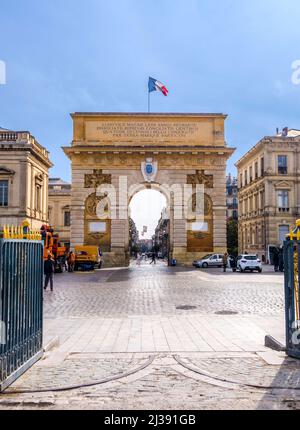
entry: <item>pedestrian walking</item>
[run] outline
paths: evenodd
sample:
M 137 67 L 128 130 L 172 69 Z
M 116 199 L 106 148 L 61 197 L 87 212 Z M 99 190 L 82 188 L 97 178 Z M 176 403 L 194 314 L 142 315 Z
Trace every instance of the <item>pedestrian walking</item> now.
M 154 251 L 152 254 L 152 259 L 150 263 L 151 266 L 153 264 L 156 265 L 156 255 Z
M 231 268 L 233 272 L 236 272 L 237 268 L 237 258 L 234 256 L 230 256 L 229 259 L 229 263 Z
M 75 264 L 75 255 L 72 251 L 69 253 L 68 260 L 68 271 L 70 272 L 74 272 Z
M 68 260 L 69 251 L 67 249 L 64 253 L 63 258 L 63 263 L 65 271 L 68 271 L 68 264 L 67 260 Z
M 279 249 L 278 261 L 279 269 L 280 272 L 284 272 L 284 258 L 283 249 L 282 245 Z
M 223 266 L 223 272 L 225 273 L 227 269 L 228 263 L 228 255 L 226 252 L 223 256 L 222 260 Z
M 47 288 L 50 280 L 50 288 L 53 293 L 54 276 L 55 270 L 55 263 L 50 254 L 49 254 L 47 259 L 44 263 L 44 267 L 45 281 L 44 290 L 47 290 Z

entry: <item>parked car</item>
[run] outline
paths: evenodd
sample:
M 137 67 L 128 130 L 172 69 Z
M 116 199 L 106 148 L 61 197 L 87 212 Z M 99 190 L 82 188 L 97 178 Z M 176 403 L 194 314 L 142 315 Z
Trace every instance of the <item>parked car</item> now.
M 242 254 L 244 255 L 239 255 L 237 261 L 237 270 L 241 271 L 242 272 L 249 271 L 253 272 L 254 271 L 258 271 L 260 274 L 262 271 L 262 264 L 260 260 L 257 256 L 258 255 L 254 255 Z
M 193 266 L 199 268 L 217 267 L 221 268 L 223 265 L 223 255 L 221 254 L 210 254 L 198 260 L 196 260 L 193 262 Z

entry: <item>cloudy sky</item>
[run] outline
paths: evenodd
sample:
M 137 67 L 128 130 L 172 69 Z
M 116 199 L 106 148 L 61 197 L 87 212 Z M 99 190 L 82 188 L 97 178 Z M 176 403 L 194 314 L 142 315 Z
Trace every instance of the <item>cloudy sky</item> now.
M 300 58 L 300 0 L 224 0 L 161 0 L 157 3 L 149 0 L 53 0 L 46 2 L 38 0 L 1 0 L 0 59 L 7 64 L 7 85 L 0 85 L 0 127 L 30 130 L 42 144 L 49 149 L 55 166 L 50 175 L 70 180 L 69 163 L 59 147 L 70 144 L 72 137 L 72 125 L 69 113 L 73 111 L 147 111 L 147 80 L 149 75 L 165 82 L 170 92 L 168 99 L 157 93 L 152 96 L 152 109 L 156 112 L 223 112 L 228 114 L 226 137 L 229 145 L 238 148 L 227 169 L 234 173 L 234 162 L 264 135 L 273 135 L 276 129 L 286 126 L 300 128 L 299 104 L 300 98 L 300 86 L 292 83 L 292 63 Z

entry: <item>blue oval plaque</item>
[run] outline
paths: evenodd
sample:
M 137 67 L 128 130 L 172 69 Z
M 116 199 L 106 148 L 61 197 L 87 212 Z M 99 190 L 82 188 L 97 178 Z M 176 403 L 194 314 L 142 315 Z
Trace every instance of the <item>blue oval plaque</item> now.
M 151 164 L 147 164 L 146 167 L 146 172 L 149 176 L 150 175 L 153 173 L 153 166 Z

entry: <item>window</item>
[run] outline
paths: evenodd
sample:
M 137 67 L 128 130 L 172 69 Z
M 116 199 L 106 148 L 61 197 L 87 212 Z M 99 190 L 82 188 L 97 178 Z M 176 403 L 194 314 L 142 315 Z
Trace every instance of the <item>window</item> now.
M 242 257 L 244 259 L 248 261 L 255 261 L 257 260 L 257 256 L 248 256 L 246 255 Z
M 245 181 L 244 179 L 245 186 L 246 186 L 248 182 L 248 178 L 247 169 L 244 173 L 244 175 Z
M 256 212 L 259 208 L 259 197 L 258 193 L 254 195 L 254 210 L 256 210 Z
M 258 179 L 258 162 L 255 162 L 255 179 Z
M 278 205 L 279 211 L 284 212 L 288 212 L 289 210 L 289 192 L 286 190 L 279 190 L 278 193 Z
M 0 180 L 0 207 L 7 207 L 8 205 L 8 181 L 6 180 Z
M 261 176 L 264 176 L 264 157 L 262 157 L 261 160 Z
M 36 198 L 35 207 L 37 211 L 40 211 L 41 209 L 41 187 L 40 185 L 36 185 Z
M 252 182 L 253 178 L 253 170 L 252 165 L 249 170 L 250 170 L 250 182 Z
M 287 156 L 285 155 L 279 155 L 278 158 L 278 173 L 281 174 L 286 174 L 288 173 L 287 162 Z
M 69 227 L 71 223 L 70 211 L 65 211 L 64 214 L 64 225 L 65 227 Z
M 280 225 L 279 228 L 279 241 L 283 243 L 286 239 L 286 235 L 289 234 L 290 230 L 289 231 L 289 226 L 287 225 Z
M 249 199 L 249 205 L 248 209 L 249 207 L 249 212 L 251 213 L 253 209 L 253 203 L 252 196 L 250 196 Z
M 264 209 L 265 203 L 265 195 L 264 191 L 261 191 L 260 194 L 260 209 Z
M 242 189 L 243 185 L 243 176 L 241 172 L 240 177 L 240 186 Z

